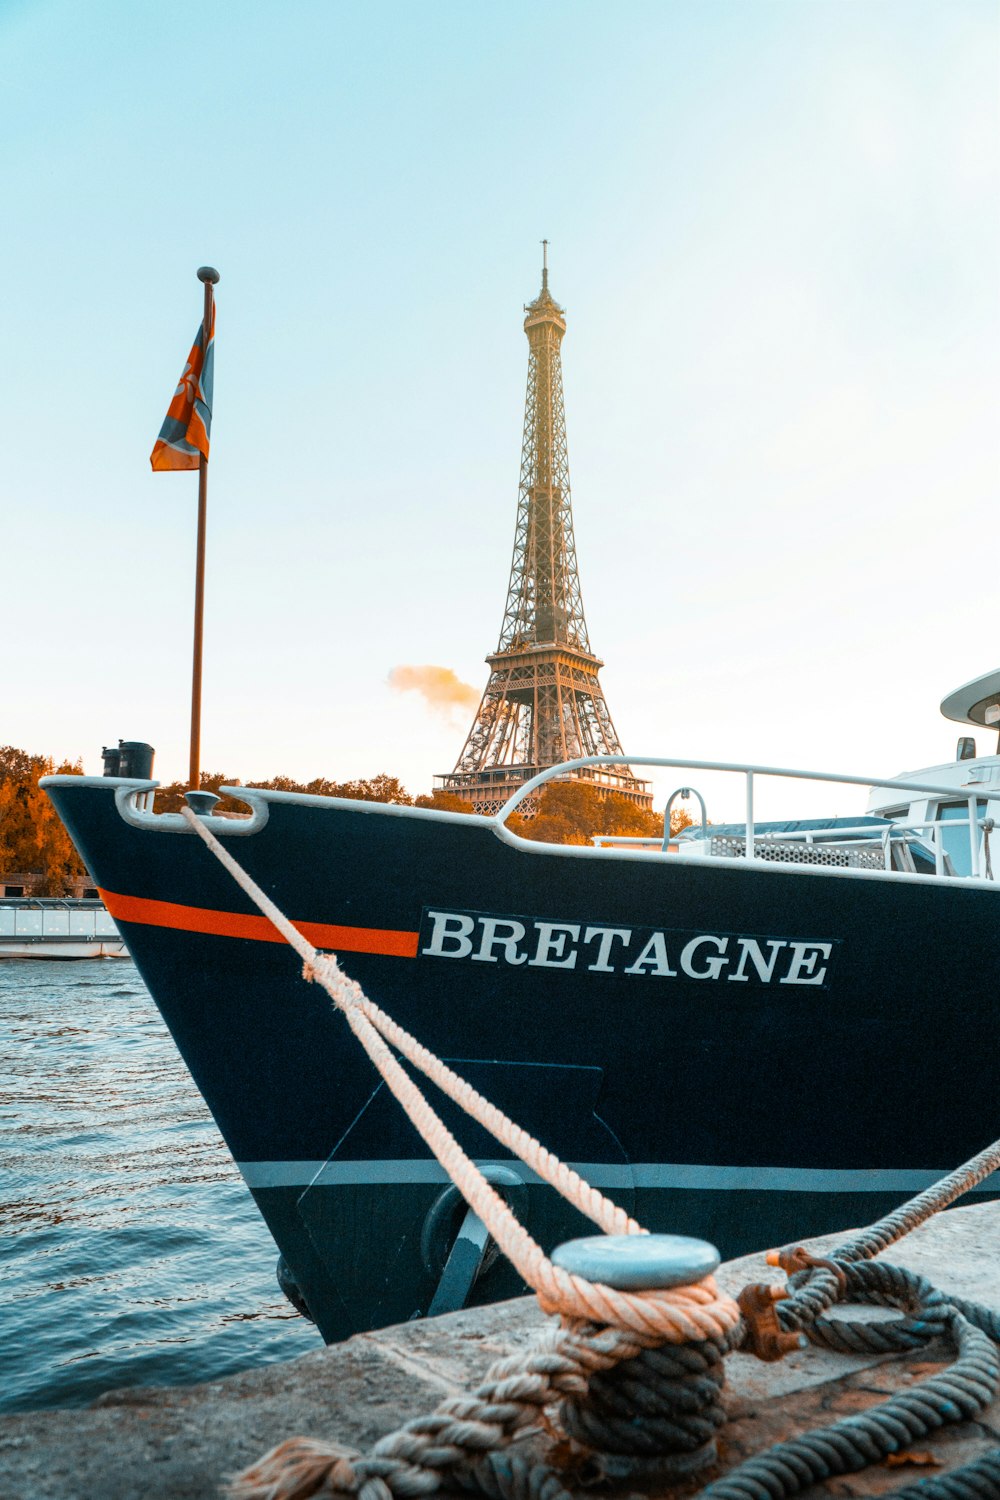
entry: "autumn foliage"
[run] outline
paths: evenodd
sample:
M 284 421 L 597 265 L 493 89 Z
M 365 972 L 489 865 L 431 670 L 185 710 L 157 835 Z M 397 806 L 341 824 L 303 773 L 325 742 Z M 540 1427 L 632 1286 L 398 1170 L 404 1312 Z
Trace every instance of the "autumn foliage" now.
M 663 838 L 663 816 L 636 805 L 621 793 L 605 792 L 583 781 L 551 781 L 544 786 L 538 798 L 537 809 L 533 817 L 520 816 L 515 812 L 508 820 L 508 827 L 526 839 L 543 842 L 587 846 L 594 835 L 614 835 L 632 837 Z
M 41 777 L 57 772 L 61 774 L 82 774 L 80 762 L 56 764 L 52 759 L 7 746 L 0 748 L 0 873 L 15 872 L 30 876 L 32 894 L 61 897 L 69 884 L 85 875 L 85 869 L 49 798 L 38 784 Z
M 318 776 L 306 784 L 280 775 L 265 781 L 247 781 L 246 787 L 357 800 L 377 801 L 413 806 L 414 800 L 396 777 L 380 772 L 374 778 L 340 782 Z M 184 797 L 189 785 L 186 780 L 171 783 L 156 790 L 155 811 L 160 812 L 178 811 L 184 805 Z M 221 786 L 238 787 L 245 784 L 238 777 L 218 772 L 201 772 L 200 789 L 220 795 Z M 245 805 L 241 806 L 233 798 L 224 797 L 215 809 L 220 813 L 246 811 Z

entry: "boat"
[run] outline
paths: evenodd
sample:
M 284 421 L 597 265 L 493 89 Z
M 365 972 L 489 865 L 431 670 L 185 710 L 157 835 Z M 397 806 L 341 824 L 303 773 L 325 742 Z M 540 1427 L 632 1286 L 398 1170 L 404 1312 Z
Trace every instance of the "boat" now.
M 99 898 L 80 898 L 10 897 L 0 897 L 0 959 L 31 959 L 68 960 L 129 957 L 126 946 L 113 919 Z
M 608 757 L 582 757 L 527 779 L 495 817 L 233 786 L 245 816 L 216 814 L 210 793 L 187 794 L 205 824 L 316 948 L 330 951 L 377 1003 L 502 1109 L 650 1228 L 709 1238 L 727 1255 L 871 1221 L 981 1147 L 995 1131 L 999 889 L 993 878 L 989 835 L 1000 812 L 1000 755 L 979 756 L 966 736 L 953 763 L 887 780 L 750 765 L 629 756 L 629 764 L 676 769 L 697 798 L 698 773 L 735 776 L 746 811 L 742 824 L 700 824 L 664 846 L 572 847 L 529 842 L 506 826 L 507 816 L 553 777 L 602 777 Z M 281 1251 L 283 1283 L 328 1341 L 442 1308 L 444 1273 L 468 1224 L 464 1206 L 318 986 L 304 981 L 299 960 L 178 813 L 156 813 L 152 779 L 55 775 L 44 780 Z M 582 1231 L 577 1214 L 445 1100 L 440 1113 L 545 1249 Z M 753 800 L 770 777 L 824 782 L 827 791 L 869 798 L 859 817 L 757 822 Z M 513 1270 L 481 1242 L 473 1273 L 451 1304 L 493 1301 L 522 1290 Z M 945 700 L 951 715 L 976 726 L 1000 720 L 1000 673 Z

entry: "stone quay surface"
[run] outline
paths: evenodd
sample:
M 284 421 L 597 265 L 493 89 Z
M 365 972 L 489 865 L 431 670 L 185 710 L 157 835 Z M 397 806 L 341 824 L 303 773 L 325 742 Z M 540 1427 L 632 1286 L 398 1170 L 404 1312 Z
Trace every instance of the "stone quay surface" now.
M 110 1392 L 86 1409 L 49 1410 L 0 1417 L 0 1495 L 5 1500 L 216 1500 L 226 1479 L 287 1437 L 300 1436 L 336 1441 L 361 1450 L 408 1419 L 432 1410 L 438 1401 L 476 1385 L 492 1361 L 528 1344 L 543 1320 L 532 1297 L 372 1332 L 298 1358 L 193 1387 L 139 1388 Z M 940 1368 L 948 1352 L 933 1346 L 911 1358 L 840 1355 L 811 1347 L 770 1365 L 738 1353 L 727 1360 L 727 1425 L 720 1438 L 721 1471 L 788 1437 L 873 1405 Z M 942 1289 L 1000 1310 L 1000 1202 L 948 1210 L 888 1249 L 881 1259 L 917 1270 Z M 875 1467 L 813 1488 L 812 1495 L 876 1496 L 946 1471 L 1000 1444 L 1000 1401 L 974 1422 L 943 1429 L 921 1444 L 912 1464 Z M 716 1276 L 734 1296 L 747 1282 L 781 1279 L 759 1254 L 723 1264 Z M 819 1254 L 848 1237 L 843 1232 L 807 1242 Z

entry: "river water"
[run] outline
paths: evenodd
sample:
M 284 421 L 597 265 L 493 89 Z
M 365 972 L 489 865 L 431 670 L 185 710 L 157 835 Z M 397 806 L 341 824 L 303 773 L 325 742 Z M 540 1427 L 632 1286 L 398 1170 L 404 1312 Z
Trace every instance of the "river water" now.
M 65 962 L 2 960 L 0 969 L 0 1411 L 80 1405 L 112 1387 L 203 1381 L 317 1348 L 320 1336 L 286 1303 L 275 1282 L 276 1249 L 131 960 Z

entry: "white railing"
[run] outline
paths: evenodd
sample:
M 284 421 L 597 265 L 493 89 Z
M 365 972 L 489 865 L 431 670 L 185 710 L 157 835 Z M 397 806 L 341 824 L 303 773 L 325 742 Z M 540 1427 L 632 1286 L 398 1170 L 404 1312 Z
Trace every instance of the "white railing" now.
M 991 798 L 983 785 L 970 793 L 956 787 L 901 778 L 876 778 L 762 765 L 638 756 L 593 756 L 573 759 L 545 769 L 519 787 L 496 815 L 495 821 L 507 839 L 517 838 L 502 826 L 525 798 L 546 783 L 576 770 L 603 765 L 637 765 L 677 770 L 730 773 L 745 779 L 745 858 L 753 861 L 757 842 L 778 836 L 755 832 L 754 803 L 755 779 L 762 777 L 821 782 L 883 790 L 896 790 L 910 803 L 915 793 L 924 793 L 951 802 L 968 802 L 969 816 L 942 821 L 902 822 L 894 827 L 931 830 L 937 874 L 944 874 L 944 831 L 968 827 L 972 876 L 981 878 L 987 866 L 985 837 L 992 827 L 992 819 L 980 817 L 978 804 Z M 799 830 L 799 836 L 814 835 L 824 830 Z M 892 854 L 886 839 L 886 869 Z M 782 834 L 781 842 L 795 838 L 795 833 Z M 884 830 L 866 829 L 867 833 L 881 836 Z M 828 830 L 833 835 L 849 833 L 845 830 Z

